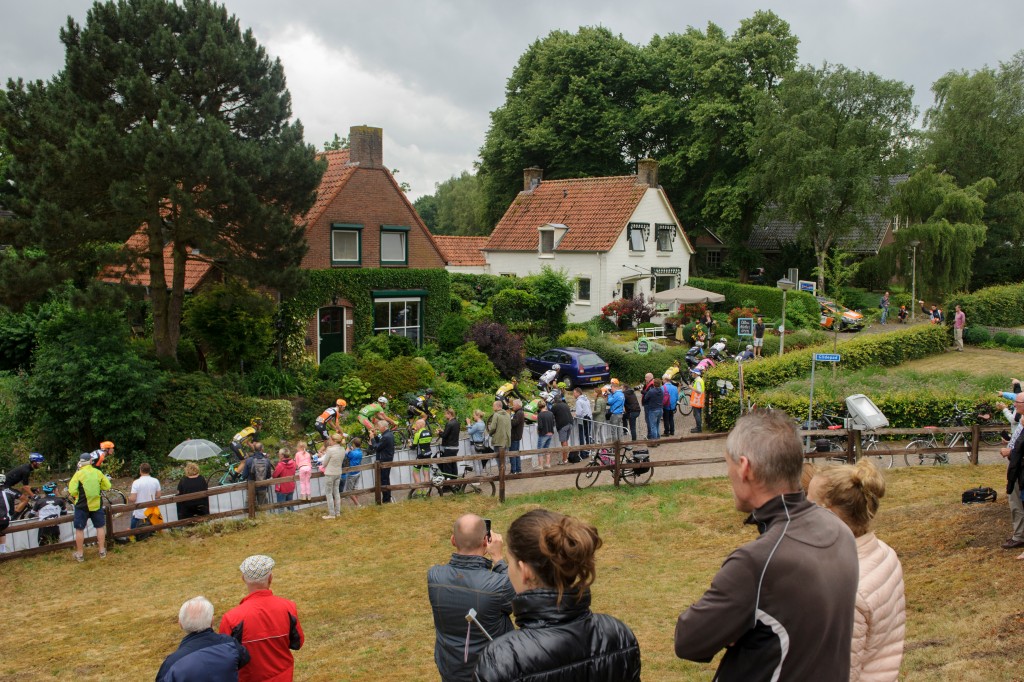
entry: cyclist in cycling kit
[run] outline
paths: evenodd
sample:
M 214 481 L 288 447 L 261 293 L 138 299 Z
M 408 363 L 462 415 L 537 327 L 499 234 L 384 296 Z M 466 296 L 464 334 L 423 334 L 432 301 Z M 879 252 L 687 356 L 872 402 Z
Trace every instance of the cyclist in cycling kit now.
M 251 421 L 249 426 L 234 435 L 229 445 L 231 450 L 239 461 L 244 461 L 247 456 L 245 449 L 250 448 L 263 424 L 263 420 L 259 417 L 254 417 Z
M 425 421 L 434 417 L 432 412 L 431 405 L 434 392 L 432 388 L 425 389 L 424 395 L 420 396 L 409 402 L 407 413 L 410 418 L 422 417 Z
M 416 459 L 423 461 L 413 468 L 413 479 L 415 483 L 426 482 L 430 479 L 429 470 L 429 464 L 427 461 L 431 456 L 430 446 L 433 436 L 424 419 L 420 418 L 415 421 L 412 439 L 413 444 L 416 449 Z
M 558 375 L 561 368 L 559 364 L 553 364 L 550 370 L 546 371 L 539 377 L 538 384 L 538 388 L 542 391 L 549 390 L 555 388 Z
M 335 406 L 329 407 L 320 414 L 316 419 L 314 424 L 314 428 L 320 435 L 324 441 L 329 441 L 329 437 L 326 426 L 329 423 L 333 422 L 334 430 L 340 433 L 341 431 L 340 420 L 342 415 L 347 407 L 347 402 L 343 399 L 338 398 Z
M 671 366 L 663 372 L 663 378 L 670 381 L 678 386 L 679 382 L 682 377 L 678 376 L 680 371 L 680 360 L 675 360 Z
M 12 513 L 19 513 L 28 505 L 32 490 L 30 486 L 30 479 L 32 472 L 44 463 L 44 456 L 39 453 L 31 453 L 29 461 L 6 472 L 4 486 L 19 495 Z
M 517 377 L 513 377 L 510 381 L 500 386 L 495 393 L 495 400 L 500 401 L 506 410 L 510 406 L 512 399 L 519 399 L 525 401 L 524 396 L 518 392 L 518 385 L 519 381 Z
M 373 425 L 374 421 L 379 418 L 388 422 L 393 426 L 397 425 L 396 421 L 387 415 L 385 411 L 388 404 L 388 399 L 384 396 L 380 396 L 376 402 L 365 406 L 358 412 L 358 420 L 364 426 L 371 437 L 376 435 L 376 429 Z
M 61 498 L 56 496 L 56 483 L 48 482 L 42 486 L 42 495 L 33 503 L 33 511 L 39 520 L 51 519 L 68 513 L 66 502 Z M 51 526 L 38 529 L 38 536 L 37 541 L 40 546 L 59 542 L 60 536 L 59 526 Z

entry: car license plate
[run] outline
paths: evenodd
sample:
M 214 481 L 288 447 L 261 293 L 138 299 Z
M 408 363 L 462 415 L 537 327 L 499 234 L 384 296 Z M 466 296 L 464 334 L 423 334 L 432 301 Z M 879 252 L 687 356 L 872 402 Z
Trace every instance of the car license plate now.
M 592 383 L 600 383 L 601 381 L 601 377 L 599 376 L 594 376 L 596 377 L 592 377 L 588 380 Z

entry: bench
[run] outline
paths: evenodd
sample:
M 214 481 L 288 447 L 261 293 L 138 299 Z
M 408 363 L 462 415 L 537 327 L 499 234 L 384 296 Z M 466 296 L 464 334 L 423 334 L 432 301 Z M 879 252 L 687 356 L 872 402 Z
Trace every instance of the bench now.
M 639 328 L 636 330 L 638 339 L 663 339 L 667 338 L 664 325 L 659 325 L 661 326 Z

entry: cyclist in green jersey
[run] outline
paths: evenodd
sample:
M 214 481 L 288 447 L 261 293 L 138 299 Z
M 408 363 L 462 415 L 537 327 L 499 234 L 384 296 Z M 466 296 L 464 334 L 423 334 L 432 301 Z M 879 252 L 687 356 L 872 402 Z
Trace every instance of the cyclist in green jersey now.
M 358 420 L 364 426 L 371 437 L 376 435 L 376 429 L 373 424 L 378 419 L 383 419 L 392 425 L 390 426 L 396 426 L 397 422 L 386 414 L 386 410 L 388 403 L 388 399 L 384 396 L 380 396 L 376 402 L 365 406 L 358 412 Z

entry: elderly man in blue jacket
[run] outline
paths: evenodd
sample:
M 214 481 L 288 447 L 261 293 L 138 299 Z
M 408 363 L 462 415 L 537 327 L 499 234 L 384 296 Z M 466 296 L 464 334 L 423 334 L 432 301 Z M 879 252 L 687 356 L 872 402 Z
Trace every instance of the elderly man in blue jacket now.
M 514 630 L 510 615 L 515 591 L 508 577 L 506 562 L 502 559 L 503 541 L 498 533 L 488 533 L 484 519 L 474 514 L 465 514 L 455 521 L 450 543 L 456 548 L 448 564 L 432 566 L 428 573 L 428 593 L 436 629 L 435 660 L 443 682 L 472 682 L 476 658 L 489 642 L 476 624 L 467 621 L 467 613 L 474 608 L 480 625 L 495 639 Z
M 156 677 L 156 682 L 169 682 L 206 679 L 213 680 L 238 680 L 238 670 L 249 663 L 250 655 L 246 648 L 231 636 L 215 633 L 212 629 L 214 606 L 205 597 L 199 596 L 185 602 L 179 610 L 179 625 L 186 634 L 176 651 L 169 655 L 162 664 Z

